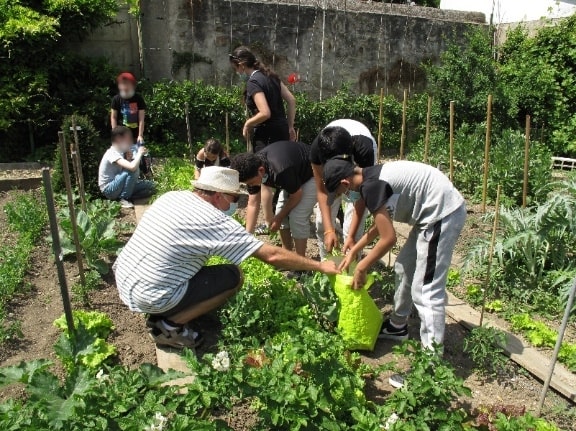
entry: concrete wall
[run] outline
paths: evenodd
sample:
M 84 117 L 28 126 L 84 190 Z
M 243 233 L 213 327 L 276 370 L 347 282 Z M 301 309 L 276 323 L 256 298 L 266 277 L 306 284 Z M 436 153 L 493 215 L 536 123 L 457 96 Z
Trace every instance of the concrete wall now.
M 461 36 L 470 25 L 484 25 L 485 17 L 482 13 L 453 11 L 385 3 L 367 3 L 357 0 L 172 0 L 166 1 L 142 0 L 141 9 L 143 68 L 145 77 L 154 81 L 167 78 L 184 79 L 201 79 L 209 83 L 228 85 L 238 83 L 229 65 L 227 54 L 237 45 L 246 44 L 252 47 L 263 61 L 273 67 L 284 79 L 291 73 L 299 73 L 301 81 L 297 86 L 298 90 L 306 91 L 314 97 L 324 97 L 336 92 L 345 82 L 362 92 L 376 92 L 382 87 L 389 93 L 400 94 L 405 87 L 415 91 L 423 87 L 425 78 L 420 64 L 427 61 L 437 61 L 446 44 L 447 39 Z M 86 54 L 107 54 L 119 68 L 135 69 L 138 51 L 134 21 L 124 15 L 120 22 L 98 32 L 84 45 Z

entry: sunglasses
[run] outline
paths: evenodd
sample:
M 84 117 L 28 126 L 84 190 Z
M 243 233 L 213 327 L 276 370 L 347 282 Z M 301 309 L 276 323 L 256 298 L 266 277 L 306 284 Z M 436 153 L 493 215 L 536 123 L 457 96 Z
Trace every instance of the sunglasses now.
M 232 201 L 230 202 L 237 203 L 239 201 L 240 197 L 239 195 L 234 195 L 226 193 L 223 194 L 232 198 Z

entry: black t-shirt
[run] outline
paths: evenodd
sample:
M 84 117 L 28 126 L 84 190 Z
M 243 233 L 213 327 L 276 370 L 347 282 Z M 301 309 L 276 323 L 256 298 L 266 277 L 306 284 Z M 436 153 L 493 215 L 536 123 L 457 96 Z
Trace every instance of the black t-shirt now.
M 353 145 L 353 154 L 354 162 L 361 168 L 369 167 L 373 166 L 375 162 L 374 157 L 373 141 L 368 137 L 361 135 L 352 135 Z M 318 141 L 320 137 L 316 137 L 310 147 L 310 158 L 312 163 L 316 165 L 324 165 L 327 159 L 321 153 Z
M 268 76 L 258 70 L 256 70 L 250 77 L 246 85 L 246 104 L 252 115 L 258 114 L 258 110 L 254 100 L 254 95 L 260 92 L 263 92 L 267 101 L 271 115 L 269 119 L 261 125 L 283 125 L 287 124 L 286 114 L 284 104 L 281 95 L 281 84 L 279 80 Z
M 118 94 L 112 98 L 111 108 L 117 112 L 117 124 L 125 126 L 133 129 L 138 128 L 139 121 L 138 119 L 139 111 L 146 110 L 146 104 L 142 96 L 136 93 L 131 99 L 124 99 Z
M 195 165 L 198 169 L 202 169 L 205 167 L 213 166 L 230 167 L 231 161 L 227 154 L 223 150 L 215 161 L 211 161 L 205 158 L 204 160 L 200 159 L 196 157 L 195 160 Z
M 382 170 L 383 165 L 377 165 L 375 166 L 365 167 L 362 172 L 363 176 L 363 181 L 359 189 L 360 194 L 366 204 L 367 209 L 373 214 L 379 210 L 382 206 L 386 205 L 387 201 L 395 194 L 392 188 L 387 182 L 380 179 L 380 175 Z
M 301 142 L 283 141 L 279 141 L 269 145 L 257 153 L 257 154 L 263 161 L 268 177 L 267 181 L 264 184 L 268 186 L 282 189 L 291 194 L 297 192 L 313 175 L 309 155 L 309 146 Z M 253 194 L 260 191 L 260 187 L 249 187 L 249 192 Z

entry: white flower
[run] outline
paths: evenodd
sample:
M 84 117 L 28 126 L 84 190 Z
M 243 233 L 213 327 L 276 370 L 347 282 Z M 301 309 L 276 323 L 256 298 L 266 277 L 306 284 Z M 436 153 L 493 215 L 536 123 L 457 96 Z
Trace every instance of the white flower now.
M 399 420 L 399 416 L 395 413 L 392 413 L 392 415 L 390 415 L 383 426 L 384 431 L 385 430 L 389 430 L 392 426 L 395 423 Z
M 220 351 L 214 358 L 212 362 L 212 367 L 216 370 L 220 372 L 225 372 L 229 370 L 230 366 L 230 359 L 227 351 Z
M 143 431 L 163 431 L 164 427 L 167 423 L 168 422 L 168 418 L 164 416 L 159 412 L 156 412 L 156 413 L 154 417 L 154 423 L 145 427 Z
M 100 369 L 98 373 L 96 375 L 96 379 L 101 382 L 109 380 L 109 376 L 106 374 L 105 374 L 103 369 Z

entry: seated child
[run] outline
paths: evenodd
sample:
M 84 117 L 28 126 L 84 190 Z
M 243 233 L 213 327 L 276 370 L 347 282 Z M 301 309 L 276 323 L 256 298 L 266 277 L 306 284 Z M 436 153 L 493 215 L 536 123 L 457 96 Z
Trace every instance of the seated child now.
M 203 148 L 196 154 L 196 163 L 195 178 L 198 179 L 203 168 L 209 166 L 214 166 L 229 167 L 231 162 L 228 155 L 224 150 L 223 145 L 217 140 L 212 138 L 207 140 Z
M 133 143 L 133 139 L 131 130 L 124 126 L 118 126 L 113 129 L 111 134 L 112 144 L 103 156 L 99 168 L 99 177 L 98 181 L 99 187 L 105 197 L 111 200 L 119 200 L 123 208 L 131 208 L 135 205 L 130 200 L 152 196 L 155 190 L 155 184 L 151 181 L 143 180 L 139 180 L 139 166 L 141 158 L 147 151 L 145 147 L 140 146 L 135 154 L 133 154 L 130 161 L 125 158 L 124 154 L 130 152 Z

